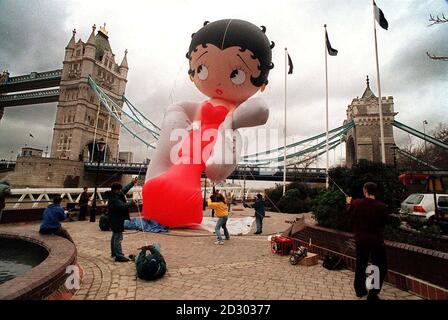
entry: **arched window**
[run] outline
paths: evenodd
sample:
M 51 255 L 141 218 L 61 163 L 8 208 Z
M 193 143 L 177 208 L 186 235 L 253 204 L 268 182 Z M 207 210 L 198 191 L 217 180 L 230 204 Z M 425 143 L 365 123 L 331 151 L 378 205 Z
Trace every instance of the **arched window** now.
M 98 127 L 99 129 L 103 129 L 104 127 L 104 120 L 102 119 L 98 119 Z

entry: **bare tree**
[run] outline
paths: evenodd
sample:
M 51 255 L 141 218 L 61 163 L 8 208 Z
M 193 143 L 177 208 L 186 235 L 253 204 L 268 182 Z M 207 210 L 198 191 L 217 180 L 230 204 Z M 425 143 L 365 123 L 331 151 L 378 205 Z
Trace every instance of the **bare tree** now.
M 448 61 L 448 57 L 440 56 L 431 55 L 429 52 L 426 52 L 427 55 L 430 59 L 435 60 Z
M 448 150 L 447 150 L 429 143 L 426 149 L 424 146 L 424 142 L 415 140 L 410 138 L 408 143 L 407 143 L 400 148 L 421 161 L 419 162 L 407 157 L 400 157 L 397 162 L 399 167 L 402 171 L 427 170 L 431 168 L 424 164 L 427 160 L 429 165 L 436 167 L 443 170 L 448 170 Z M 448 125 L 443 123 L 439 123 L 436 128 L 429 133 L 430 135 L 448 145 Z
M 448 23 L 448 20 L 443 13 L 440 17 L 438 14 L 435 18 L 433 15 L 430 15 L 430 19 L 429 20 L 430 24 L 428 25 L 429 27 L 438 24 Z M 427 55 L 430 59 L 435 60 L 444 61 L 448 61 L 448 56 L 438 56 L 431 54 L 428 52 L 426 52 Z
M 430 19 L 429 20 L 430 24 L 427 26 L 432 26 L 436 24 L 448 23 L 448 19 L 446 18 L 444 14 L 442 14 L 440 18 L 438 14 L 435 18 L 433 15 L 430 15 Z

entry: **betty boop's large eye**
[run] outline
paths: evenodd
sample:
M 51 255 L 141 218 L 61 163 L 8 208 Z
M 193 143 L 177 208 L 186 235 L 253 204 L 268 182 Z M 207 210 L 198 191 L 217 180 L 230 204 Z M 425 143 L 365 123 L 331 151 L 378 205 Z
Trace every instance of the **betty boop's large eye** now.
M 208 70 L 206 66 L 204 65 L 199 65 L 197 68 L 197 74 L 200 80 L 206 80 L 208 77 Z
M 230 77 L 231 81 L 235 84 L 238 85 L 240 85 L 245 82 L 246 76 L 245 72 L 239 69 L 235 69 L 231 72 Z

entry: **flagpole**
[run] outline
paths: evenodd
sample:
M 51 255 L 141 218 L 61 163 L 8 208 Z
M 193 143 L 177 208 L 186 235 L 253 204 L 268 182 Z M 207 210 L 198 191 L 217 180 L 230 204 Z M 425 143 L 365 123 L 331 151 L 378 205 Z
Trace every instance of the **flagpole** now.
M 375 12 L 375 4 L 374 0 L 372 0 L 373 10 L 374 35 L 375 43 L 376 66 L 377 72 L 377 79 L 379 107 L 380 128 L 381 150 L 381 157 L 382 163 L 386 163 L 385 154 L 384 130 L 383 121 L 382 103 L 381 86 L 379 64 L 378 50 L 377 37 L 376 25 Z
M 283 195 L 285 195 L 286 191 L 286 146 L 287 122 L 286 124 L 287 117 L 286 113 L 287 99 L 287 71 L 286 73 L 288 61 L 287 53 L 287 49 L 285 46 L 285 66 L 284 71 L 285 75 L 284 84 L 284 155 L 283 176 Z
M 327 49 L 328 51 L 327 44 L 327 36 L 326 23 L 324 26 L 324 42 L 325 64 L 325 70 L 326 92 L 326 189 L 328 189 L 329 185 L 328 168 L 329 170 L 329 133 L 328 106 L 328 70 L 327 55 L 328 57 Z

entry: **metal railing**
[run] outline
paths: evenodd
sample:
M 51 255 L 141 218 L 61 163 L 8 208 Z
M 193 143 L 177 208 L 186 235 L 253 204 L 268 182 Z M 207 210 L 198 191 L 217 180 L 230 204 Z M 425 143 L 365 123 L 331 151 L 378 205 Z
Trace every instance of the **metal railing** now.
M 60 93 L 59 89 L 51 89 L 49 90 L 42 90 L 30 92 L 15 94 L 0 95 L 0 101 L 4 102 L 8 101 L 12 101 L 30 99 L 38 98 L 51 97 L 59 97 Z
M 27 75 L 23 75 L 19 76 L 9 77 L 7 81 L 4 85 L 13 84 L 32 81 L 39 80 L 44 80 L 49 79 L 60 78 L 62 75 L 62 69 L 56 69 L 58 70 L 54 70 L 42 72 L 31 72 L 31 73 Z
M 67 203 L 78 203 L 84 188 L 24 188 L 22 189 L 12 189 L 11 192 L 12 195 L 6 199 L 7 208 L 19 209 L 24 207 L 26 205 L 31 206 L 31 208 L 38 208 L 40 204 L 45 205 L 51 204 L 53 196 L 59 196 L 67 199 Z M 231 192 L 236 199 L 243 199 L 243 191 L 245 198 L 255 197 L 255 194 L 261 191 L 251 188 L 244 189 L 240 186 L 220 187 L 216 185 L 216 189 L 222 192 Z M 142 203 L 142 186 L 136 186 L 126 195 L 138 204 Z M 107 200 L 104 194 L 111 188 L 97 188 L 97 199 L 100 205 L 107 205 Z M 93 200 L 93 196 L 94 188 L 88 188 L 88 192 L 90 196 L 90 201 Z M 207 197 L 212 193 L 212 187 L 207 187 Z M 201 191 L 202 195 L 204 190 L 202 186 Z

